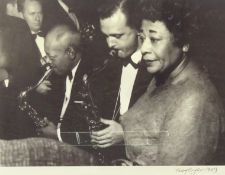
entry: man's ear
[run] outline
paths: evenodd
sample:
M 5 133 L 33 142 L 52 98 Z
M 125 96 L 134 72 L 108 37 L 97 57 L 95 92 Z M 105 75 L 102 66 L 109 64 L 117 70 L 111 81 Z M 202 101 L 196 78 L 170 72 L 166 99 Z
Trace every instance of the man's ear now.
M 66 53 L 71 59 L 75 59 L 75 55 L 76 57 L 75 52 L 75 51 L 73 47 L 71 46 L 70 46 L 66 49 Z

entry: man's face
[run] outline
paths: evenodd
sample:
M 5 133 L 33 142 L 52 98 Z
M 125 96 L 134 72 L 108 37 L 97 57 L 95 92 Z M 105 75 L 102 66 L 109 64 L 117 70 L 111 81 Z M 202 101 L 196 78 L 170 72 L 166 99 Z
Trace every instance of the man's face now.
M 70 56 L 69 56 L 65 50 L 66 50 L 66 47 L 63 46 L 59 43 L 53 41 L 53 42 L 47 38 L 46 37 L 45 46 L 45 51 L 47 55 L 51 61 L 52 67 L 56 74 L 60 75 L 64 75 L 69 72 L 72 68 L 73 63 L 71 62 L 73 61 Z
M 119 9 L 118 11 L 111 16 L 111 17 L 103 19 L 100 19 L 100 27 L 103 34 L 105 35 L 108 46 L 111 50 L 115 50 L 120 58 L 126 58 L 130 56 L 136 51 L 138 42 L 137 41 L 137 33 L 135 29 L 133 29 L 127 25 L 127 19 L 125 15 Z
M 34 1 L 26 0 L 24 4 L 23 15 L 23 16 L 29 27 L 31 31 L 36 32 L 40 31 L 42 25 L 43 17 L 42 7 L 40 3 L 36 1 Z
M 181 49 L 177 47 L 174 43 L 174 38 L 173 34 L 169 31 L 164 23 L 160 21 L 153 22 L 149 20 L 143 20 L 139 36 L 141 43 L 142 43 L 141 50 L 143 57 L 144 62 L 146 63 L 148 72 L 154 74 L 163 72 L 170 67 L 175 64 L 175 63 L 180 57 L 181 53 Z

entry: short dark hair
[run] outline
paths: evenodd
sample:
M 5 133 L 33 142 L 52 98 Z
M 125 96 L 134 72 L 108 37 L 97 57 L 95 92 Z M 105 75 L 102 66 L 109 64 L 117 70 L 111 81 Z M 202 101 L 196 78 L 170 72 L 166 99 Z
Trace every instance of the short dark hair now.
M 17 4 L 18 10 L 19 12 L 23 12 L 24 8 L 24 5 L 27 0 L 22 0 L 17 0 Z M 42 6 L 42 1 L 38 0 L 28 0 L 29 1 L 34 1 L 39 2 Z
M 131 27 L 132 28 L 136 28 L 136 21 L 134 20 L 132 20 L 134 13 L 135 7 L 136 9 L 136 5 L 138 1 L 139 0 L 104 0 L 100 5 L 97 10 L 99 18 L 102 19 L 104 19 L 110 17 L 116 12 L 119 10 L 121 10 L 125 15 L 127 19 L 127 25 Z
M 150 20 L 154 22 L 156 21 L 160 21 L 164 22 L 164 23 L 168 29 L 174 36 L 175 40 L 175 44 L 181 48 L 184 44 L 188 44 L 190 39 L 191 38 L 193 33 L 196 32 L 197 27 L 194 19 L 193 16 L 191 9 L 192 7 L 189 0 L 140 0 L 139 4 L 137 8 L 139 12 L 140 18 L 141 19 L 145 19 Z

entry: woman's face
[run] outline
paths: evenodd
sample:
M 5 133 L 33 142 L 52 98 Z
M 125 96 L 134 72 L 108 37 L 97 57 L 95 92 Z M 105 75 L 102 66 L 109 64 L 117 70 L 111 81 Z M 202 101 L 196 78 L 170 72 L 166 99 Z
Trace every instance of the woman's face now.
M 163 72 L 174 64 L 176 63 L 176 62 L 179 58 L 181 53 L 181 49 L 174 44 L 174 38 L 173 34 L 169 31 L 164 23 L 160 21 L 157 21 L 153 22 L 149 20 L 143 20 L 142 23 L 141 29 L 139 34 L 139 38 L 141 43 L 141 50 L 143 57 L 143 59 L 147 66 L 147 71 L 150 73 L 154 74 Z

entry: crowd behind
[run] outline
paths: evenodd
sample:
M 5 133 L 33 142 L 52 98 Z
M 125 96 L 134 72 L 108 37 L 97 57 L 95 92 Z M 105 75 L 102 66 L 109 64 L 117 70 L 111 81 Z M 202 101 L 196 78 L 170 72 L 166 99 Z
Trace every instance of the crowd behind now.
M 0 16 L 0 140 L 10 140 L 32 138 L 46 138 L 69 144 L 77 147 L 83 151 L 94 155 L 101 165 L 195 165 L 224 164 L 224 110 L 219 94 L 202 66 L 195 63 L 192 41 L 198 34 L 198 18 L 195 14 L 197 10 L 190 0 L 93 0 L 86 1 L 80 0 L 2 0 Z

